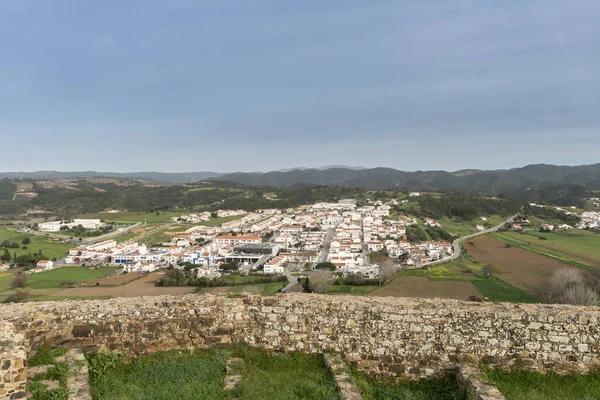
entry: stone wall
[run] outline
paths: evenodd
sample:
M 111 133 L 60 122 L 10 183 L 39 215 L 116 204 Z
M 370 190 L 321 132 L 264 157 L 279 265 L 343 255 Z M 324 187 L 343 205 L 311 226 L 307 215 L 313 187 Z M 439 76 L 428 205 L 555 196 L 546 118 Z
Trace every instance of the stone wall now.
M 25 389 L 27 376 L 26 365 L 26 360 L 27 356 L 26 349 L 26 341 L 24 335 L 16 333 L 12 325 L 0 322 L 0 399 L 8 399 L 12 400 L 19 399 L 24 399 L 26 395 Z
M 289 294 L 272 297 L 246 296 L 235 297 L 206 295 L 171 296 L 89 301 L 71 301 L 6 305 L 0 307 L 0 319 L 24 335 L 33 350 L 45 341 L 55 345 L 61 344 L 134 353 L 179 348 L 201 348 L 213 345 L 222 346 L 241 342 L 267 349 L 289 352 L 296 350 L 311 352 L 327 350 L 341 353 L 346 360 L 375 375 L 403 374 L 413 379 L 432 374 L 440 368 L 463 362 L 484 362 L 503 367 L 516 361 L 531 369 L 563 371 L 570 370 L 585 371 L 600 365 L 600 308 L 550 305 L 476 303 L 448 300 L 404 299 Z

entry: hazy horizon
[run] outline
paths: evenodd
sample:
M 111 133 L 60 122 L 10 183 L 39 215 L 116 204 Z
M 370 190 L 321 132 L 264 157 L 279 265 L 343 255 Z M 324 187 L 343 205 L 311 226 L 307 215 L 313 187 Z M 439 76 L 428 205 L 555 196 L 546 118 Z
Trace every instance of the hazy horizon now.
M 46 3 L 30 0 L 7 0 L 0 4 L 0 32 L 3 39 L 0 68 L 0 128 L 4 150 L 0 162 L 0 171 L 107 171 L 214 172 L 263 171 L 330 165 L 384 166 L 401 170 L 507 169 L 532 164 L 578 165 L 600 163 L 600 23 L 600 2 L 582 0 L 566 3 L 558 0 L 433 2 L 373 0 L 283 2 L 228 0 L 114 1 L 86 3 L 75 0 L 58 0 Z

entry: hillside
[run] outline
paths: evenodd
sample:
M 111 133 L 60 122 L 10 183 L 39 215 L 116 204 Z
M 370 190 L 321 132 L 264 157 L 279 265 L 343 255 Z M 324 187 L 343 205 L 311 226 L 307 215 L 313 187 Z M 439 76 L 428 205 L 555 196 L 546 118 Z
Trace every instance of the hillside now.
M 221 173 L 209 171 L 182 173 L 141 172 L 123 173 L 86 171 L 78 172 L 39 171 L 35 172 L 12 172 L 0 173 L 0 178 L 19 179 L 49 180 L 81 178 L 108 177 L 174 184 L 185 184 L 208 180 L 230 181 L 249 186 L 262 186 L 291 187 L 298 184 L 306 184 L 353 187 L 367 189 L 397 189 L 415 191 L 465 191 L 487 193 L 510 193 L 530 188 L 542 188 L 558 184 L 581 185 L 589 189 L 600 189 L 600 164 L 576 166 L 560 166 L 544 164 L 536 164 L 505 170 L 484 170 L 470 169 L 451 172 L 445 171 L 416 171 L 410 172 L 381 167 L 368 169 L 357 167 L 335 166 L 316 168 L 301 168 L 267 172 L 249 172 Z
M 509 193 L 530 188 L 542 188 L 558 184 L 581 185 L 589 189 L 600 189 L 600 164 L 581 166 L 559 166 L 539 164 L 506 170 L 462 170 L 453 172 L 439 171 L 426 171 L 406 172 L 389 168 L 355 169 L 344 168 L 316 169 L 299 169 L 285 172 L 251 173 L 233 173 L 219 176 L 218 180 L 227 180 L 246 185 L 259 185 L 287 187 L 302 183 L 308 183 L 320 185 L 335 185 L 371 189 L 398 189 L 416 191 L 443 191 L 452 190 L 487 193 Z

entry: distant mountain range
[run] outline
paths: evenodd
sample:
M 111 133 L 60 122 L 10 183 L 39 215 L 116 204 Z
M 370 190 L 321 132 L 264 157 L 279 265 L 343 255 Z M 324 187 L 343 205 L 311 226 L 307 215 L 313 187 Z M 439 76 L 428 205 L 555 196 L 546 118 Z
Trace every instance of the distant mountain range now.
M 265 186 L 286 187 L 310 185 L 322 185 L 352 187 L 368 189 L 398 189 L 414 191 L 423 191 L 454 190 L 487 193 L 511 192 L 531 188 L 543 188 L 558 184 L 581 185 L 589 189 L 600 189 L 600 164 L 577 166 L 560 166 L 544 164 L 536 164 L 523 167 L 504 170 L 484 170 L 468 169 L 451 172 L 443 171 L 421 171 L 409 172 L 388 168 L 339 167 L 335 166 L 306 169 L 302 168 L 269 172 L 233 173 L 202 172 L 182 173 L 141 172 L 133 173 L 118 173 L 89 171 L 81 172 L 63 172 L 51 171 L 0 173 L 0 178 L 61 179 L 73 178 L 110 177 L 178 184 L 189 183 L 213 179 L 233 182 L 249 186 Z

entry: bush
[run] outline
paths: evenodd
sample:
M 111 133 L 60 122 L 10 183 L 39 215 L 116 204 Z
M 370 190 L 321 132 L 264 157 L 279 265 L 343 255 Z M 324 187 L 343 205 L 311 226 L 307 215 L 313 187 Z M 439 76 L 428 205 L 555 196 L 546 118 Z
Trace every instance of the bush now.
M 25 237 L 22 241 L 21 244 L 25 245 L 30 244 L 31 240 L 29 237 Z
M 21 288 L 25 288 L 28 282 L 28 277 L 25 273 L 20 273 L 15 276 L 15 277 L 11 283 L 11 287 L 14 289 Z
M 7 303 L 15 303 L 20 302 L 26 299 L 30 296 L 30 293 L 28 289 L 24 289 L 18 288 L 15 292 L 7 297 L 6 302 Z

